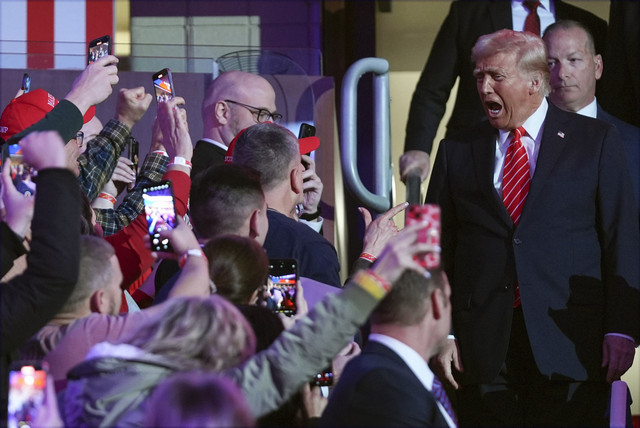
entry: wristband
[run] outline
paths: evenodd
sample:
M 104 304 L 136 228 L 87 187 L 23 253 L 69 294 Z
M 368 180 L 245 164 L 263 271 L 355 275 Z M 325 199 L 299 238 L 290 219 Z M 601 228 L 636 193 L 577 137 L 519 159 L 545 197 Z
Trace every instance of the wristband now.
M 367 260 L 373 263 L 374 262 L 377 260 L 377 257 L 371 254 L 366 252 L 362 252 L 359 257 Z
M 116 198 L 112 195 L 108 193 L 104 192 L 102 192 L 98 195 L 98 199 L 99 198 L 106 200 L 110 202 L 115 206 L 116 202 L 117 202 Z
M 190 249 L 186 251 L 185 251 L 181 257 L 179 261 L 179 265 L 182 269 L 186 263 L 187 260 L 189 256 L 202 257 L 206 261 L 207 259 L 205 255 L 201 249 Z
M 158 154 L 168 157 L 168 155 L 166 151 L 160 150 L 156 150 L 151 153 L 153 154 Z
M 308 221 L 312 221 L 318 219 L 321 215 L 321 210 L 320 205 L 319 205 L 316 212 L 314 213 L 304 213 L 299 216 L 299 218 Z
M 169 162 L 169 166 L 174 165 L 178 165 L 185 166 L 190 169 L 192 168 L 192 163 L 188 160 L 182 157 L 178 156 L 176 156 Z
M 382 299 L 387 293 L 391 289 L 391 285 L 380 277 L 369 270 L 364 270 L 358 272 L 354 278 L 353 281 L 368 292 L 374 297 L 378 299 Z

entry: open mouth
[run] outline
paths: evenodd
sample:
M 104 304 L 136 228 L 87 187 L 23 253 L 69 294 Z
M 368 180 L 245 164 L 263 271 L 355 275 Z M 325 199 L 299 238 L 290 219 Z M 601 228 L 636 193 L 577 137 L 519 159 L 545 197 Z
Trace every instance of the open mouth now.
M 493 116 L 497 115 L 501 112 L 502 108 L 502 105 L 496 102 L 495 102 L 490 101 L 485 103 L 486 106 L 489 113 Z

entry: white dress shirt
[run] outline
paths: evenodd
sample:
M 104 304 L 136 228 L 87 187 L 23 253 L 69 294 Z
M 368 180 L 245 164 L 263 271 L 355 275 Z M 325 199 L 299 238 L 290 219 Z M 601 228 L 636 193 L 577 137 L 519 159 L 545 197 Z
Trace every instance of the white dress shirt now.
M 415 350 L 397 339 L 381 334 L 373 333 L 369 335 L 369 340 L 383 344 L 399 356 L 407 365 L 413 373 L 428 391 L 432 391 L 434 376 L 427 363 Z M 450 428 L 456 428 L 455 424 L 440 402 L 436 400 L 439 409 Z
M 545 97 L 541 104 L 535 112 L 522 125 L 527 133 L 521 139 L 527 153 L 529 160 L 530 178 L 533 179 L 542 137 L 544 125 L 544 121 L 548 110 L 548 104 Z M 512 138 L 510 130 L 499 130 L 499 134 L 496 143 L 494 171 L 494 187 L 502 199 L 502 180 L 505 156 L 510 142 Z
M 540 19 L 541 36 L 544 31 L 547 27 L 555 22 L 555 8 L 552 0 L 540 0 L 540 5 L 537 9 L 537 13 Z M 522 0 L 512 0 L 511 3 L 513 31 L 524 31 L 524 27 L 525 21 L 529 13 L 529 9 L 525 7 Z

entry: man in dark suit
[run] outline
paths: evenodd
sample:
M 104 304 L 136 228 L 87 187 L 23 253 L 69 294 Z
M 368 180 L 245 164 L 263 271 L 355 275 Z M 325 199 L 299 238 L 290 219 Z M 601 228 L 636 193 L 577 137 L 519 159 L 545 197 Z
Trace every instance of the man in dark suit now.
M 400 159 L 400 173 L 403 178 L 408 171 L 418 168 L 424 181 L 429 170 L 429 157 L 439 124 L 445 112 L 446 103 L 458 76 L 459 84 L 453 113 L 447 125 L 447 137 L 474 127 L 479 122 L 486 119 L 482 106 L 475 94 L 475 81 L 471 73 L 473 65 L 470 61 L 471 49 L 479 36 L 503 29 L 524 30 L 526 18 L 530 11 L 522 1 L 496 0 L 481 1 L 475 0 L 460 0 L 452 2 L 450 11 L 442 25 L 432 47 L 429 57 L 413 95 L 406 130 L 404 154 Z M 607 28 L 606 21 L 584 10 L 559 0 L 542 0 L 535 11 L 539 20 L 541 32 L 557 19 L 571 19 L 584 23 L 594 36 L 596 41 L 596 46 L 599 52 L 604 48 Z
M 635 195 L 640 199 L 640 129 L 625 122 L 605 112 L 595 98 L 596 83 L 601 77 L 603 73 L 603 61 L 601 55 L 596 54 L 593 39 L 587 28 L 578 22 L 561 20 L 548 27 L 543 36 L 548 52 L 548 57 L 551 75 L 550 79 L 551 89 L 549 100 L 561 109 L 600 119 L 615 126 L 619 133 L 625 148 L 628 163 L 633 181 Z
M 276 121 L 281 117 L 276 111 L 275 93 L 273 88 L 267 80 L 258 75 L 240 71 L 230 71 L 222 74 L 212 81 L 207 90 L 202 106 L 202 112 L 204 135 L 202 139 L 197 142 L 194 150 L 192 175 L 195 179 L 196 175 L 211 166 L 223 164 L 229 144 L 240 131 L 254 124 L 271 120 Z
M 443 262 L 452 287 L 453 329 L 456 338 L 437 360 L 444 377 L 461 386 L 458 396 L 460 425 L 483 426 L 604 426 L 609 384 L 629 369 L 639 337 L 639 245 L 636 200 L 616 128 L 604 122 L 560 110 L 543 97 L 549 92 L 549 72 L 544 43 L 539 37 L 526 33 L 503 30 L 480 38 L 472 50 L 478 92 L 489 121 L 471 132 L 444 140 L 440 145 L 426 201 L 441 204 Z M 451 374 L 451 362 L 459 369 L 455 379 Z
M 436 398 L 434 388 L 434 376 L 427 363 L 429 359 L 440 351 L 445 343 L 451 322 L 450 288 L 444 273 L 440 270 L 431 272 L 429 277 L 408 270 L 397 280 L 388 296 L 381 302 L 371 315 L 371 334 L 368 342 L 361 354 L 348 363 L 331 395 L 321 421 L 323 426 L 390 426 L 456 427 L 455 417 L 450 416 L 445 408 Z

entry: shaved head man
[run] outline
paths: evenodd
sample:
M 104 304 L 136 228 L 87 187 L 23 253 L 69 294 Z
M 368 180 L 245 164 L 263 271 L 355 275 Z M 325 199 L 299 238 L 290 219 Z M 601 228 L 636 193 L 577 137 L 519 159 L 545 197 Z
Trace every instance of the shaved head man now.
M 240 71 L 231 71 L 222 74 L 213 81 L 207 90 L 202 106 L 202 114 L 204 130 L 202 139 L 197 142 L 194 152 L 192 177 L 213 165 L 222 164 L 229 144 L 239 131 L 255 124 L 268 121 L 278 122 L 281 117 L 276 111 L 275 94 L 274 89 L 268 81 L 259 75 Z

